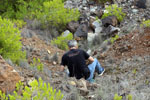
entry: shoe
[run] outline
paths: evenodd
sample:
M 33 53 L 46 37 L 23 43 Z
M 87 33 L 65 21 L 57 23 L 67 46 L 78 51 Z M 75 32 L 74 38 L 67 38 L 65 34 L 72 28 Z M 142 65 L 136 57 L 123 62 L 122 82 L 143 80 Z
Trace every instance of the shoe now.
M 102 76 L 105 71 L 104 67 L 103 70 L 98 76 Z
M 95 81 L 96 80 L 92 79 L 88 82 L 93 83 L 95 83 Z

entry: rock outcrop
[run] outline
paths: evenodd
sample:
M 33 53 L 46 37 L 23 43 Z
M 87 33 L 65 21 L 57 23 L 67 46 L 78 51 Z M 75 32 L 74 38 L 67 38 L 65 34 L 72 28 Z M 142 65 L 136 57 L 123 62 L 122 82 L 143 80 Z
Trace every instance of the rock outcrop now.
M 7 93 L 12 92 L 15 88 L 17 81 L 18 83 L 21 78 L 19 74 L 17 73 L 15 69 L 13 69 L 13 67 L 6 63 L 2 57 L 0 55 L 0 90 L 5 93 Z

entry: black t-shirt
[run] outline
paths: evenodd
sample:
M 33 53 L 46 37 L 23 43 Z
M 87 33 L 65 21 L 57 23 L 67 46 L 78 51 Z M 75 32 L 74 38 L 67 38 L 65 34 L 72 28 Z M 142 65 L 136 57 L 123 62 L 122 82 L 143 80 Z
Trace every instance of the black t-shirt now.
M 72 49 L 63 55 L 61 65 L 65 66 L 66 65 L 67 65 L 70 73 L 69 77 L 70 76 L 71 77 L 75 76 L 78 80 L 79 79 L 83 77 L 86 79 L 89 77 L 90 73 L 90 72 L 86 64 L 86 60 L 90 57 L 85 51 L 78 49 Z

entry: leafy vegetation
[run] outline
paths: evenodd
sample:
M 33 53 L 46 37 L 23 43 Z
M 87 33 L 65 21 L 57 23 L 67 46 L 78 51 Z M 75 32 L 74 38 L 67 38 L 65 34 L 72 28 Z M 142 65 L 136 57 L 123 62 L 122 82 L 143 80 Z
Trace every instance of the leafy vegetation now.
M 0 55 L 1 55 L 5 58 L 9 58 L 15 63 L 17 63 L 20 59 L 24 59 L 25 57 L 25 52 L 21 51 L 22 47 L 22 45 L 20 39 L 21 39 L 20 32 L 18 28 L 14 28 L 14 25 L 10 20 L 6 19 L 2 19 L 0 16 Z
M 150 27 L 150 18 L 149 20 L 143 21 L 141 25 L 143 28 L 143 26 L 146 27 Z
M 116 41 L 119 37 L 119 35 L 115 35 L 115 36 L 110 38 L 109 40 L 105 40 L 105 42 L 106 42 L 110 41 L 113 45 L 114 41 Z
M 36 80 L 32 81 L 30 84 L 31 87 L 25 86 L 25 87 L 23 86 L 24 84 L 20 82 L 17 84 L 16 85 L 16 91 L 13 91 L 15 92 L 11 95 L 10 93 L 7 98 L 5 94 L 0 91 L 0 99 L 3 100 L 8 100 L 8 97 L 9 97 L 9 100 L 62 100 L 63 96 L 63 95 L 59 89 L 58 93 L 55 88 L 54 90 L 50 85 L 48 82 L 48 84 L 44 83 L 42 79 L 40 77 L 39 82 Z M 16 92 L 18 91 L 22 91 L 22 95 L 20 95 Z
M 50 26 L 59 27 L 59 29 L 65 27 L 65 25 L 69 22 L 74 20 L 74 21 L 78 20 L 78 19 L 80 15 L 79 11 L 76 9 L 70 9 L 64 8 L 64 1 L 66 0 L 13 0 L 15 1 L 9 0 L 2 0 L 0 3 L 2 4 L 0 8 L 0 15 L 5 18 L 16 19 L 27 19 L 25 18 L 35 19 L 35 18 L 39 20 L 44 28 L 48 28 Z
M 31 15 L 31 12 L 37 10 L 44 1 L 48 1 L 46 0 L 31 0 L 33 1 L 29 0 L 1 0 L 0 3 L 1 4 L 2 4 L 0 7 L 1 11 L 0 9 L 0 13 L 3 17 L 13 19 L 23 19 L 28 16 Z
M 127 95 L 127 100 L 132 100 L 132 95 L 128 94 L 130 95 Z
M 26 24 L 27 23 L 22 20 L 14 19 L 12 21 L 15 25 L 17 27 L 20 29 L 24 27 Z
M 112 0 L 98 0 L 98 3 L 103 3 L 110 2 Z
M 119 37 L 119 35 L 116 35 L 109 40 L 111 41 L 109 42 L 114 43 L 114 41 L 116 41 Z
M 122 12 L 122 8 L 117 6 L 117 4 L 112 4 L 114 5 L 111 5 L 107 7 L 106 6 L 106 11 L 104 13 L 102 17 L 102 19 L 108 17 L 108 16 L 112 16 L 113 15 L 117 17 L 117 18 L 120 22 L 124 19 L 125 15 L 126 14 Z
M 115 100 L 122 100 L 122 96 L 118 96 L 118 94 L 115 94 L 114 99 Z M 131 96 L 130 94 L 126 96 L 127 99 L 125 100 L 132 100 L 132 94 Z
M 43 65 L 44 67 L 43 62 L 42 64 L 39 58 L 33 58 L 33 62 L 32 62 L 31 66 L 36 67 L 38 71 L 43 71 Z
M 78 19 L 80 15 L 79 11 L 76 9 L 70 9 L 64 8 L 64 2 L 63 4 L 62 0 L 54 0 L 52 1 L 44 2 L 42 7 L 38 8 L 41 10 L 36 10 L 33 14 L 35 17 L 36 18 L 41 21 L 41 22 L 44 27 L 51 26 L 59 27 L 59 29 L 64 27 L 67 23 L 74 20 L 74 21 L 78 20 Z
M 118 94 L 115 94 L 114 99 L 115 100 L 122 100 L 122 96 L 118 96 Z
M 51 41 L 52 44 L 57 46 L 59 48 L 63 50 L 67 50 L 68 48 L 67 44 L 68 40 L 72 40 L 73 38 L 73 37 L 72 33 L 70 33 L 66 36 L 65 37 L 63 32 L 62 35 Z

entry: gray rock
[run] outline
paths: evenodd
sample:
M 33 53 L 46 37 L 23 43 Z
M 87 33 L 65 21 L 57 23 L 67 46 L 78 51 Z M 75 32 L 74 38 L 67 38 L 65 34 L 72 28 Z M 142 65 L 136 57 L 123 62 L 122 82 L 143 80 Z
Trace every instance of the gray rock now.
M 147 0 L 146 5 L 147 8 L 150 8 L 150 0 Z
M 132 12 L 134 13 L 138 13 L 138 9 L 133 9 Z
M 88 33 L 87 41 L 90 42 L 92 42 L 94 39 L 96 35 L 97 34 L 92 33 Z
M 21 33 L 22 38 L 23 37 L 30 38 L 36 35 L 37 34 L 33 31 L 29 29 L 24 28 Z
M 43 72 L 49 77 L 53 76 L 51 75 L 51 71 L 46 67 L 44 65 Z
M 79 26 L 79 22 L 73 21 L 69 22 L 67 25 L 67 29 L 71 31 L 73 33 L 76 31 Z
M 53 61 L 58 62 L 58 58 L 59 54 L 57 51 L 51 58 L 51 61 L 53 62 L 55 62 Z
M 98 7 L 94 7 L 94 6 L 90 8 L 90 13 L 93 14 L 93 13 L 96 14 L 97 8 Z
M 109 25 L 109 26 L 105 28 L 105 26 L 102 31 L 104 34 L 103 34 L 105 38 L 107 38 L 113 36 L 120 31 L 120 29 L 111 25 Z
M 72 33 L 68 30 L 67 30 L 63 32 L 63 34 L 64 32 L 63 37 L 65 37 L 69 34 Z
M 86 52 L 90 55 L 92 51 L 91 49 L 90 49 Z
M 96 27 L 95 29 L 95 33 L 100 33 L 102 31 L 102 27 Z
M 27 51 L 26 52 L 26 56 L 27 60 L 31 55 L 31 52 Z
M 48 54 L 47 53 L 44 59 L 45 60 L 50 61 L 51 59 L 50 55 Z
M 110 25 L 111 28 L 110 33 L 111 34 L 115 32 L 119 32 L 120 30 L 120 28 L 116 27 L 114 27 Z
M 19 63 L 19 66 L 27 69 L 31 69 L 31 68 L 30 64 L 26 61 L 21 60 Z
M 139 0 L 136 2 L 136 6 L 139 8 L 142 8 L 146 9 L 146 0 Z M 149 0 L 147 0 L 147 1 L 148 1 Z
M 13 61 L 12 63 L 11 59 L 5 59 L 5 60 L 9 65 L 14 66 Z
M 102 23 L 104 27 L 108 27 L 109 25 L 116 26 L 117 26 L 118 22 L 117 17 L 115 16 L 109 16 L 107 17 L 103 19 L 102 18 Z
M 74 37 L 83 37 L 87 38 L 88 29 L 88 25 L 86 24 L 81 24 L 78 28 L 76 32 L 74 33 Z
M 101 27 L 102 23 L 101 20 L 97 20 L 92 23 L 92 24 L 94 28 L 94 29 L 100 27 Z

